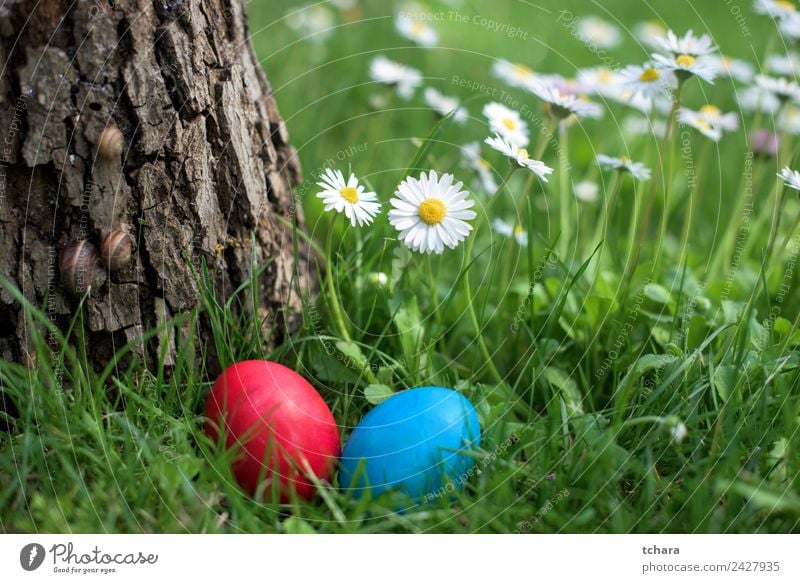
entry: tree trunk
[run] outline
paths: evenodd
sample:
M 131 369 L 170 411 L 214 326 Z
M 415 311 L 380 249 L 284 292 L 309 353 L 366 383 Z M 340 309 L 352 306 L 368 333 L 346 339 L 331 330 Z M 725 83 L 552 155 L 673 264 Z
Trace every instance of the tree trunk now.
M 0 274 L 15 284 L 34 305 L 44 306 L 52 323 L 64 329 L 74 314 L 81 295 L 68 293 L 64 274 L 59 275 L 59 257 L 67 243 L 86 239 L 99 249 L 102 237 L 111 230 L 129 233 L 135 242 L 133 258 L 117 271 L 99 269 L 84 307 L 85 335 L 95 365 L 105 365 L 122 345 L 141 337 L 142 332 L 197 307 L 201 296 L 192 271 L 204 258 L 221 295 L 228 295 L 250 274 L 253 233 L 259 263 L 271 262 L 259 281 L 260 301 L 282 322 L 300 306 L 297 293 L 290 293 L 295 269 L 290 231 L 274 215 L 291 218 L 294 208 L 293 187 L 300 179 L 300 169 L 266 79 L 249 43 L 242 0 L 5 0 L 0 9 L 0 61 L 4 65 L 0 79 Z M 30 349 L 25 317 L 8 292 L 0 288 L 0 359 L 24 360 Z M 298 287 L 307 286 L 308 268 L 300 264 Z M 171 351 L 171 340 L 160 339 Z

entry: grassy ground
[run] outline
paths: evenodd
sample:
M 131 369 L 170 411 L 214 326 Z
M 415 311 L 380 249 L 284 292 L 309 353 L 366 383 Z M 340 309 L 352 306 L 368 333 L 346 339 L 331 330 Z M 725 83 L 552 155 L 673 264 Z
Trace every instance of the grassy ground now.
M 203 435 L 201 414 L 209 386 L 202 363 L 192 357 L 193 318 L 177 325 L 188 335 L 172 375 L 138 366 L 100 376 L 83 367 L 80 312 L 73 327 L 78 349 L 61 350 L 62 374 L 53 367 L 44 341 L 35 373 L 15 363 L 0 363 L 0 381 L 21 409 L 11 434 L 0 434 L 0 528 L 5 531 L 228 532 L 789 532 L 800 530 L 800 393 L 798 389 L 798 301 L 795 244 L 789 233 L 800 206 L 792 194 L 781 200 L 775 172 L 793 161 L 791 136 L 785 136 L 781 159 L 750 159 L 743 129 L 715 145 L 693 132 L 677 131 L 673 162 L 655 137 L 626 135 L 619 129 L 630 112 L 610 103 L 605 119 L 573 125 L 563 160 L 549 147 L 543 159 L 556 170 L 547 186 L 534 185 L 533 254 L 490 229 L 494 217 L 515 221 L 517 205 L 530 186 L 519 172 L 494 199 L 474 188 L 479 216 L 471 243 L 432 259 L 402 250 L 384 216 L 371 227 L 356 231 L 322 213 L 312 184 L 301 188 L 310 237 L 323 243 L 333 227 L 333 285 L 347 315 L 343 330 L 332 322 L 330 292 L 308 305 L 304 326 L 287 344 L 266 351 L 259 323 L 237 318 L 231 308 L 247 291 L 225 303 L 208 295 L 205 309 L 224 363 L 253 357 L 274 359 L 296 368 L 321 388 L 346 436 L 370 406 L 364 389 L 379 382 L 395 390 L 428 384 L 455 387 L 477 403 L 484 432 L 478 474 L 460 491 L 413 511 L 394 515 L 392 496 L 358 502 L 333 487 L 317 502 L 285 505 L 251 500 L 236 488 L 227 465 L 230 459 Z M 600 15 L 629 28 L 639 20 L 658 17 L 676 31 L 709 31 L 725 53 L 759 63 L 768 48 L 784 50 L 769 20 L 742 7 L 744 25 L 724 3 L 598 1 L 545 1 L 537 8 L 522 2 L 465 2 L 456 16 L 437 23 L 444 48 L 424 51 L 395 35 L 389 3 L 368 3 L 359 21 L 342 23 L 324 43 L 304 40 L 281 19 L 293 2 L 252 2 L 250 28 L 308 178 L 333 161 L 342 171 L 351 166 L 386 202 L 417 152 L 425 152 L 418 167 L 450 171 L 469 184 L 473 171 L 460 167 L 460 146 L 487 134 L 479 109 L 491 98 L 453 83 L 454 75 L 503 90 L 538 113 L 536 99 L 501 85 L 488 71 L 497 57 L 529 63 L 535 70 L 574 75 L 576 68 L 597 65 L 598 57 L 557 22 L 559 9 Z M 466 100 L 472 119 L 464 128 L 451 123 L 418 149 L 437 121 L 418 97 L 406 103 L 368 81 L 368 63 L 377 52 L 423 70 L 427 84 Z M 626 154 L 661 172 L 650 182 L 623 180 L 601 251 L 593 235 L 614 178 L 597 170 L 595 154 Z M 747 241 L 735 261 L 723 243 L 729 221 L 742 221 L 732 204 L 747 183 L 754 201 Z M 713 86 L 691 83 L 683 99 L 693 109 L 709 101 L 725 111 L 739 111 L 732 85 L 723 79 Z M 647 52 L 631 38 L 606 55 L 622 64 L 644 62 Z M 600 203 L 582 205 L 571 195 L 573 184 L 588 179 L 600 183 Z M 523 27 L 527 38 L 511 38 L 472 21 L 474 14 Z M 637 242 L 654 184 L 659 192 L 639 252 L 631 252 L 629 233 Z M 663 247 L 656 246 L 663 209 L 661 193 L 668 183 L 670 196 Z M 742 117 L 744 128 L 774 127 L 775 120 Z M 58 373 L 72 382 L 72 392 L 55 391 Z M 391 101 L 377 109 L 368 104 L 376 93 Z M 563 207 L 572 236 L 560 238 Z M 492 156 L 500 180 L 508 163 Z M 778 215 L 782 218 L 772 245 L 768 243 Z M 109 377 L 116 391 L 99 391 Z

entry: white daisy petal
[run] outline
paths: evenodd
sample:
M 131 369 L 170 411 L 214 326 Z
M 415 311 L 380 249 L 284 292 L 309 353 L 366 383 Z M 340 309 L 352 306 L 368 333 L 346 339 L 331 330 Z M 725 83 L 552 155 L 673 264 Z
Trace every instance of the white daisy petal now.
M 485 143 L 515 161 L 518 165 L 531 171 L 539 177 L 542 181 L 547 182 L 547 175 L 553 172 L 553 169 L 547 166 L 542 162 L 529 158 L 527 150 L 514 144 L 498 134 L 494 134 L 496 136 L 487 138 Z
M 474 201 L 466 199 L 468 192 L 462 191 L 463 183 L 455 180 L 452 174 L 444 174 L 440 177 L 434 170 L 420 173 L 419 179 L 408 177 L 398 185 L 395 196 L 390 202 L 393 208 L 389 213 L 389 222 L 399 232 L 398 239 L 412 250 L 424 253 L 442 253 L 446 247 L 455 248 L 470 232 L 471 226 L 463 220 L 475 219 L 476 213 L 468 209 L 474 205 Z
M 786 186 L 796 190 L 800 190 L 800 172 L 790 169 L 788 166 L 783 168 L 781 172 L 777 176 L 784 180 Z
M 371 78 L 376 82 L 390 85 L 395 87 L 399 96 L 404 99 L 409 99 L 417 88 L 422 85 L 422 74 L 417 70 L 399 63 L 394 62 L 382 55 L 378 55 L 371 61 L 369 72 Z
M 375 216 L 379 213 L 380 205 L 374 192 L 364 192 L 363 186 L 359 185 L 357 177 L 352 173 L 346 182 L 343 175 L 339 170 L 326 169 L 317 185 L 324 190 L 316 194 L 322 201 L 326 212 L 333 210 L 339 213 L 344 213 L 353 227 L 367 225 L 373 222 Z
M 616 170 L 622 172 L 629 172 L 633 178 L 639 180 L 649 180 L 651 176 L 651 171 L 641 163 L 632 161 L 626 157 L 613 157 L 602 154 L 598 154 L 596 158 L 599 165 L 605 170 Z

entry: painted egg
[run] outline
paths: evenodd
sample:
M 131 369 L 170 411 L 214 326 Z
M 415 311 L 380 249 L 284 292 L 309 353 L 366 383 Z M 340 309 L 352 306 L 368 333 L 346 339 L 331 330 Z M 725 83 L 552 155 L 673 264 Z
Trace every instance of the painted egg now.
M 252 495 L 256 492 L 261 482 L 266 481 L 264 492 L 270 492 L 273 480 L 278 479 L 281 500 L 285 502 L 290 499 L 289 493 L 293 490 L 303 499 L 312 499 L 316 489 L 308 477 L 310 472 L 321 480 L 330 481 L 340 450 L 340 437 L 336 421 L 324 400 L 309 382 L 291 369 L 273 362 L 253 360 L 240 362 L 227 368 L 214 383 L 206 405 L 206 431 L 216 440 L 221 430 L 225 436 L 226 446 L 240 448 L 232 465 L 233 474 L 242 488 Z
M 354 489 L 354 497 L 359 497 L 369 488 L 374 497 L 386 490 L 397 489 L 418 502 L 452 491 L 446 488 L 449 483 L 461 484 L 468 479 L 475 458 L 463 452 L 480 445 L 480 428 L 477 414 L 470 401 L 457 392 L 446 388 L 429 386 L 404 391 L 391 397 L 371 410 L 354 429 L 343 450 L 339 476 L 341 486 L 346 489 Z

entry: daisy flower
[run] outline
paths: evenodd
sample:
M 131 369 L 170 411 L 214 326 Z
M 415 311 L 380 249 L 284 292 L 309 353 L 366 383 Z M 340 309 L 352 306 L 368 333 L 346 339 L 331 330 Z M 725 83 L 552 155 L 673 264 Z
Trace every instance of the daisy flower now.
M 705 136 L 716 142 L 720 140 L 723 132 L 717 127 L 710 124 L 700 113 L 684 108 L 680 108 L 678 115 L 678 121 L 682 124 L 690 126 L 699 131 Z
M 791 40 L 795 41 L 800 40 L 800 13 L 794 13 L 781 19 L 778 26 L 781 34 Z
M 606 67 L 594 67 L 592 68 L 582 69 L 578 71 L 577 80 L 578 84 L 588 93 L 614 99 L 617 99 L 620 93 L 620 87 L 622 80 L 621 74 Z
M 531 159 L 526 149 L 519 147 L 508 141 L 498 134 L 494 136 L 486 139 L 485 143 L 510 158 L 516 161 L 519 166 L 529 169 L 543 181 L 547 182 L 546 176 L 554 171 L 542 162 L 537 160 Z
M 321 181 L 317 183 L 323 190 L 316 195 L 323 201 L 325 211 L 334 210 L 339 213 L 344 212 L 346 216 L 354 227 L 366 225 L 372 223 L 380 208 L 375 192 L 365 192 L 355 175 L 351 173 L 349 178 L 346 182 L 343 175 L 339 170 L 326 169 Z
M 597 183 L 589 180 L 584 180 L 574 185 L 574 194 L 579 201 L 586 203 L 593 203 L 597 201 L 598 197 L 599 187 Z
M 792 52 L 785 55 L 769 55 L 766 60 L 766 65 L 767 69 L 779 75 L 792 77 L 796 75 L 797 72 L 800 72 L 800 58 L 797 54 Z
M 757 85 L 755 85 L 745 89 L 738 94 L 739 104 L 744 111 L 751 112 L 759 111 L 765 113 L 774 113 L 779 109 L 781 104 L 778 98 L 771 92 Z
M 783 168 L 781 172 L 776 175 L 785 182 L 785 186 L 796 190 L 800 190 L 800 172 L 790 169 L 788 166 Z
M 711 39 L 708 35 L 704 34 L 698 37 L 690 30 L 682 37 L 678 37 L 673 31 L 668 30 L 666 36 L 659 39 L 660 48 L 669 52 L 675 57 L 683 55 L 691 56 L 696 58 L 709 55 L 717 50 Z
M 483 191 L 488 195 L 492 195 L 497 192 L 498 188 L 491 166 L 480 154 L 480 144 L 477 142 L 471 142 L 466 144 L 462 147 L 462 151 L 466 164 L 462 164 L 477 172 Z
M 576 31 L 582 41 L 587 42 L 601 49 L 608 49 L 613 48 L 619 45 L 622 39 L 622 35 L 618 27 L 596 16 L 588 16 L 579 19 L 576 24 Z
M 774 18 L 782 19 L 790 17 L 795 14 L 797 9 L 793 2 L 786 0 L 756 0 L 754 4 L 754 10 L 756 13 L 768 15 Z
M 751 82 L 755 74 L 755 70 L 752 64 L 746 61 L 722 55 L 709 55 L 707 58 L 712 65 L 717 68 L 721 76 L 727 77 L 738 82 L 747 83 Z
M 335 16 L 332 10 L 322 4 L 318 4 L 311 6 L 307 6 L 291 12 L 286 17 L 287 25 L 291 28 L 306 36 L 313 42 L 318 43 L 323 41 L 328 38 L 331 34 L 335 25 Z
M 460 107 L 460 102 L 457 98 L 446 96 L 434 88 L 427 87 L 424 92 L 425 103 L 443 117 L 449 114 L 455 110 L 453 117 L 454 121 L 460 123 L 464 123 L 467 119 L 468 115 L 466 111 Z
M 536 82 L 527 88 L 544 102 L 545 106 L 553 116 L 559 119 L 564 119 L 572 115 L 581 118 L 585 117 L 592 118 L 598 118 L 602 117 L 603 113 L 601 106 L 588 100 L 569 93 L 564 93 L 558 88 L 549 83 Z
M 789 134 L 795 135 L 800 134 L 800 108 L 792 105 L 786 105 L 781 111 L 778 117 L 777 127 Z
M 688 430 L 686 426 L 683 422 L 678 421 L 671 427 L 669 431 L 671 440 L 678 444 L 682 443 L 688 435 Z
M 653 109 L 654 100 L 639 93 L 630 88 L 624 86 L 621 86 L 616 94 L 609 95 L 609 98 L 614 100 L 621 104 L 635 109 L 642 113 L 648 114 Z
M 527 232 L 519 225 L 513 225 L 508 222 L 498 218 L 495 218 L 492 223 L 493 230 L 500 235 L 511 238 L 513 237 L 520 246 L 527 247 L 528 243 L 527 236 Z
M 727 113 L 723 114 L 716 106 L 708 104 L 702 107 L 699 111 L 695 111 L 685 108 L 680 109 L 678 115 L 679 122 L 694 128 L 714 141 L 719 141 L 722 136 L 723 131 L 730 132 L 736 131 L 739 127 L 737 114 L 733 113 Z
M 664 136 L 666 132 L 667 126 L 665 121 L 661 119 L 654 119 L 636 116 L 627 118 L 623 123 L 623 128 L 626 133 L 634 135 L 647 135 Z
M 510 86 L 520 88 L 525 88 L 528 84 L 537 79 L 537 76 L 532 69 L 522 64 L 514 63 L 502 59 L 498 59 L 493 63 L 492 68 L 493 74 L 503 80 Z
M 371 63 L 369 72 L 370 76 L 374 81 L 385 84 L 396 86 L 398 95 L 404 99 L 409 99 L 417 88 L 422 84 L 422 75 L 418 70 L 393 61 L 381 55 L 374 57 Z
M 520 116 L 518 112 L 509 108 L 502 104 L 497 102 L 490 102 L 483 107 L 483 114 L 489 121 L 489 128 L 491 132 L 499 134 L 514 144 L 520 147 L 528 146 L 529 140 L 528 125 Z
M 719 108 L 711 104 L 706 104 L 700 108 L 698 112 L 709 124 L 717 126 L 724 131 L 729 132 L 736 132 L 739 128 L 739 120 L 737 114 L 732 112 L 726 113 L 722 113 Z
M 772 94 L 782 103 L 789 100 L 796 101 L 800 101 L 800 86 L 795 82 L 782 77 L 778 78 L 760 75 L 756 76 L 756 85 Z
M 394 208 L 389 212 L 389 223 L 399 231 L 399 238 L 408 248 L 421 253 L 434 253 L 441 254 L 446 246 L 452 249 L 468 236 L 473 227 L 465 221 L 473 219 L 478 215 L 471 209 L 475 202 L 467 198 L 468 192 L 462 190 L 462 182 L 454 182 L 454 176 L 450 174 L 443 174 L 440 179 L 436 172 L 431 170 L 428 174 L 422 172 L 419 179 L 408 177 L 399 184 L 395 196 L 390 202 Z
M 676 56 L 667 56 L 656 53 L 651 55 L 656 64 L 656 67 L 663 72 L 672 72 L 680 79 L 687 79 L 693 76 L 697 76 L 707 82 L 712 84 L 718 72 L 717 68 L 713 64 L 709 59 L 684 53 Z
M 419 19 L 413 18 L 404 13 L 400 13 L 395 20 L 395 26 L 397 31 L 406 38 L 422 46 L 428 47 L 435 46 L 438 42 L 438 34 L 434 28 Z
M 603 170 L 613 170 L 630 173 L 632 177 L 638 180 L 649 180 L 651 176 L 651 171 L 640 162 L 634 162 L 626 157 L 613 157 L 602 154 L 597 154 L 597 161 Z
M 637 95 L 647 98 L 651 98 L 663 93 L 674 84 L 674 76 L 670 73 L 661 70 L 651 63 L 646 63 L 643 65 L 628 65 L 620 74 L 621 81 L 622 85 L 631 89 Z
M 650 48 L 657 49 L 661 49 L 661 40 L 665 37 L 667 30 L 665 26 L 659 21 L 645 21 L 636 24 L 633 29 L 635 35 L 638 40 Z

